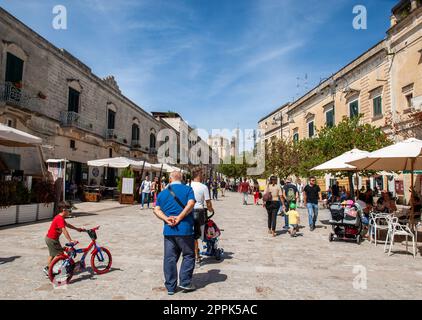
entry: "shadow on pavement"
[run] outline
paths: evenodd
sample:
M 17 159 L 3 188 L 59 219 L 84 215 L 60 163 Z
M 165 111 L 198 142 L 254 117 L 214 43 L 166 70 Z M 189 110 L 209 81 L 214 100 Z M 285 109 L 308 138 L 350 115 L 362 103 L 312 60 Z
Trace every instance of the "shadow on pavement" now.
M 71 283 L 75 283 L 86 280 L 94 280 L 96 279 L 95 276 L 102 276 L 95 273 L 94 273 L 91 267 L 87 267 L 86 269 L 81 271 L 74 274 L 76 276 L 81 275 L 80 277 L 71 280 Z M 115 271 L 123 271 L 122 269 L 118 268 L 114 268 L 112 267 L 108 273 L 105 274 L 108 274 Z
M 203 273 L 197 273 L 193 274 L 193 282 L 197 288 L 197 289 L 201 289 L 206 287 L 208 285 L 214 283 L 223 282 L 227 280 L 227 275 L 223 274 L 221 274 L 221 270 L 213 269 Z
M 227 259 L 228 260 L 233 259 L 234 252 L 228 252 L 224 251 L 223 255 L 221 260 L 216 260 L 215 257 L 203 257 L 201 264 L 201 266 L 214 264 L 218 264 L 222 262 Z
M 84 212 L 72 212 L 72 213 L 69 217 L 69 218 L 73 218 L 89 216 L 94 216 L 99 214 L 94 213 Z
M 4 258 L 0 257 L 0 265 L 12 262 L 17 259 L 22 257 L 20 256 L 12 256 L 10 257 Z

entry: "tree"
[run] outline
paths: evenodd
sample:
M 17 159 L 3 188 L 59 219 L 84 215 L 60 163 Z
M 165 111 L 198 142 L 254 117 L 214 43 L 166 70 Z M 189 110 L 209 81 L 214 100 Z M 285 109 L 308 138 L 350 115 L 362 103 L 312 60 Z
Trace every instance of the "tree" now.
M 283 179 L 285 179 L 290 176 L 297 173 L 299 164 L 297 144 L 292 141 L 288 141 L 283 139 L 279 139 L 272 142 L 265 154 L 266 159 L 266 163 L 265 178 L 271 175 L 275 175 Z
M 241 164 L 236 164 L 235 159 L 235 157 L 231 157 L 231 159 L 230 163 L 224 164 L 220 164 L 217 169 L 217 172 L 221 173 L 226 176 L 228 177 L 235 178 L 245 177 L 247 174 L 247 170 L 248 166 L 246 162 L 245 155 L 243 152 L 243 160 Z
M 392 143 L 382 129 L 368 124 L 361 124 L 362 114 L 358 117 L 350 118 L 344 117 L 342 121 L 333 127 L 324 127 L 317 131 L 317 136 L 296 142 L 279 140 L 272 143 L 266 155 L 266 174 L 274 173 L 283 178 L 293 175 L 305 177 L 311 174 L 322 175 L 322 173 L 315 172 L 311 172 L 310 169 L 355 148 L 371 152 L 389 145 Z

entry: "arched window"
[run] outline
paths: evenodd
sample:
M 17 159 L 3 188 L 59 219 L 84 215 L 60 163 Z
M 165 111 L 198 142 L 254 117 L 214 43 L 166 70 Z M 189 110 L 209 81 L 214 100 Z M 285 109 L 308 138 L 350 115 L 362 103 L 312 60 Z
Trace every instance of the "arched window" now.
M 140 141 L 139 143 L 140 130 L 138 124 L 134 123 L 132 125 L 132 144 L 133 144 L 139 145 Z
M 156 147 L 156 137 L 154 131 L 151 131 L 150 136 L 150 149 L 155 149 Z

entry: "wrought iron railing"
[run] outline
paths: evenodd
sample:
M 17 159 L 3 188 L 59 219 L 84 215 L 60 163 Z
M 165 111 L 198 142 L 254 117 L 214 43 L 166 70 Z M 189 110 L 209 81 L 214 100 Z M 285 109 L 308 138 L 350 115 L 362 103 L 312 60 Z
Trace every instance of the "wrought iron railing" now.
M 131 147 L 135 149 L 139 149 L 143 148 L 141 146 L 140 140 L 132 140 L 131 143 Z
M 37 97 L 32 97 L 22 88 L 20 84 L 15 84 L 10 82 L 6 82 L 0 86 L 0 101 L 4 102 L 12 106 L 15 106 L 38 112 L 40 111 L 37 104 Z
M 106 129 L 105 135 L 105 139 L 107 140 L 114 141 L 124 144 L 128 144 L 128 143 L 127 139 L 122 136 L 117 130 L 113 129 Z
M 62 126 L 67 127 L 75 127 L 86 130 L 91 131 L 93 131 L 93 125 L 87 121 L 78 113 L 70 111 L 64 111 L 60 113 L 60 122 Z

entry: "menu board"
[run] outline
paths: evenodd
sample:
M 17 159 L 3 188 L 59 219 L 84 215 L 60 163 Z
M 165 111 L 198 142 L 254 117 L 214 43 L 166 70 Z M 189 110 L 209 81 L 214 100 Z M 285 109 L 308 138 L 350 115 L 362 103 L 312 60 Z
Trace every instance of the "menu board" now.
M 133 195 L 134 185 L 134 178 L 122 178 L 122 194 L 126 194 Z

